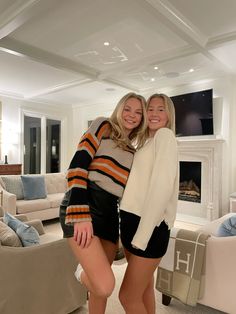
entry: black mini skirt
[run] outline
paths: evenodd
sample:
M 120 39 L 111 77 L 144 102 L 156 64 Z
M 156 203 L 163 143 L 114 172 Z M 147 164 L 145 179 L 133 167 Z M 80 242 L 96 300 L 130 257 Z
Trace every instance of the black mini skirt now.
M 88 193 L 88 203 L 92 220 L 93 230 L 94 234 L 100 238 L 110 241 L 116 244 L 119 238 L 119 226 L 118 203 L 118 197 L 104 190 L 97 185 L 93 182 L 89 182 L 87 187 Z M 73 237 L 74 231 L 73 225 L 66 225 L 65 223 L 66 209 L 68 204 L 69 196 L 69 192 L 67 192 L 64 198 L 60 207 L 60 221 L 63 232 L 63 236 L 66 238 Z
M 170 236 L 170 231 L 167 225 L 163 220 L 158 227 L 155 228 L 149 241 L 147 247 L 145 251 L 138 249 L 134 248 L 131 244 L 132 241 L 138 227 L 139 221 L 140 221 L 140 217 L 134 214 L 126 212 L 127 211 L 120 210 L 120 234 L 122 245 L 131 253 L 137 256 L 148 258 L 160 258 L 164 256 L 167 250 L 168 245 Z

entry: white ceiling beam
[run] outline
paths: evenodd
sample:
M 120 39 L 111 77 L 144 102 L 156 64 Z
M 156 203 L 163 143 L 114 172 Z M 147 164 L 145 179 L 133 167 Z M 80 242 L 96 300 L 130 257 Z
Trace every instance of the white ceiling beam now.
M 173 32 L 177 32 L 181 34 L 181 36 L 184 40 L 188 39 L 188 41 L 191 40 L 191 45 L 193 41 L 197 45 L 204 47 L 207 42 L 208 38 L 195 26 L 184 16 L 173 6 L 166 0 L 144 0 L 148 3 L 163 17 L 164 17 L 165 25 L 167 22 L 169 27 L 170 25 Z
M 21 2 L 23 1 L 17 1 L 8 7 L 8 9 L 0 13 L 0 39 L 1 39 L 9 35 L 22 25 L 27 21 L 42 12 L 47 10 L 59 0 L 46 0 L 48 1 L 40 0 L 28 0 L 28 1 Z
M 22 99 L 20 100 L 24 99 L 24 95 L 22 94 L 9 91 L 5 90 L 0 90 L 0 94 L 1 96 L 15 99 Z
M 231 32 L 226 34 L 224 34 L 210 38 L 209 38 L 208 42 L 206 46 L 207 49 L 212 49 L 223 46 L 229 42 L 236 41 L 236 31 Z
M 208 39 L 205 35 L 200 32 L 194 25 L 173 6 L 166 0 L 145 0 L 148 8 L 149 4 L 149 10 L 158 16 L 159 20 L 183 40 L 199 52 L 223 70 L 225 71 L 226 69 L 225 65 L 221 62 L 212 54 L 208 50 L 206 46 Z M 227 72 L 231 71 L 228 67 Z M 155 9 L 153 12 L 153 8 Z M 137 0 L 135 1 L 141 1 Z
M 89 67 L 60 56 L 29 45 L 23 43 L 14 39 L 8 38 L 4 38 L 0 40 L 0 50 L 4 51 L 8 53 L 12 54 L 29 59 L 42 64 L 45 64 L 58 69 L 87 76 L 92 79 L 97 79 L 98 73 L 93 69 Z
M 4 38 L 0 40 L 0 50 L 16 55 L 44 64 L 51 66 L 55 68 L 86 76 L 90 80 L 98 80 L 103 81 L 136 91 L 138 91 L 136 87 L 132 86 L 128 86 L 122 82 L 116 81 L 109 77 L 101 77 L 101 73 L 100 73 L 93 69 L 77 62 L 72 61 L 68 59 L 45 51 L 23 43 L 11 38 Z M 63 84 L 59 88 L 58 86 L 54 86 L 48 89 L 48 91 L 39 91 L 39 93 L 25 96 L 28 98 L 39 96 L 54 92 L 57 90 L 66 88 L 67 83 Z M 73 86 L 80 85 L 81 80 L 77 80 L 79 81 L 73 83 Z
M 90 79 L 84 79 L 82 80 L 76 80 L 69 82 L 64 83 L 41 90 L 35 93 L 31 93 L 24 96 L 25 99 L 30 99 L 43 96 L 46 95 L 62 91 L 66 89 L 74 87 L 79 86 L 92 82 L 92 80 Z

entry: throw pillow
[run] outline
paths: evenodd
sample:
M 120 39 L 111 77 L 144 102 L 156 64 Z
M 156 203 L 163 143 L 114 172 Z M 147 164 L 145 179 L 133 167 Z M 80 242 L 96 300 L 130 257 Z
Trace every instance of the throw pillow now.
M 21 176 L 22 183 L 23 185 L 23 189 L 24 199 L 31 200 L 35 199 L 39 199 L 46 198 L 47 194 L 46 193 L 45 181 L 44 176 L 35 176 L 27 175 L 25 176 Z
M 9 213 L 5 213 L 4 216 L 4 221 L 8 226 L 14 230 L 20 239 L 22 243 L 23 246 L 31 246 L 37 244 L 39 244 L 40 239 L 39 235 L 37 231 L 33 226 L 29 226 L 21 221 L 10 214 Z
M 3 176 L 1 177 L 3 182 L 4 182 L 6 189 L 9 193 L 15 194 L 17 199 L 19 200 L 24 199 L 23 190 L 22 182 L 20 176 L 10 175 L 12 176 Z
M 11 228 L 1 221 L 0 222 L 0 243 L 5 246 L 20 247 L 22 246 L 21 242 L 18 236 L 17 235 Z
M 24 247 L 32 246 L 40 243 L 40 238 L 38 233 L 36 229 L 32 226 L 28 226 L 27 224 L 23 223 L 17 227 L 16 232 L 20 239 Z
M 234 215 L 228 218 L 224 221 L 223 222 L 220 226 L 217 231 L 217 236 L 225 237 L 226 236 L 236 236 L 236 215 Z

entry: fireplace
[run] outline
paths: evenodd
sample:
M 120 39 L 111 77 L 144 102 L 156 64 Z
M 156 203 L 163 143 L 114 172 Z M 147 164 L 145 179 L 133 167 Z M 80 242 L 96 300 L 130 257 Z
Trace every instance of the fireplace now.
M 223 140 L 214 138 L 210 139 L 204 138 L 205 139 L 193 138 L 184 139 L 178 139 L 178 143 L 180 167 L 180 184 L 178 205 L 177 212 L 177 219 L 180 220 L 193 223 L 204 224 L 219 217 L 222 206 L 222 191 L 221 187 L 222 173 L 222 154 Z
M 185 161 L 180 161 L 180 171 L 179 192 L 179 200 L 193 202 L 201 203 L 201 162 Z

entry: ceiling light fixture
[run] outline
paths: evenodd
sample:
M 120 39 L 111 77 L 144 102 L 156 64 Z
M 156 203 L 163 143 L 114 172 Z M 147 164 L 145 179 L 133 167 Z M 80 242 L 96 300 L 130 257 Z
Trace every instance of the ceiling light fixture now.
M 108 42 L 104 42 L 104 46 L 109 46 L 111 44 Z
M 154 82 L 155 80 L 155 78 L 151 78 L 151 81 Z
M 188 72 L 194 72 L 194 69 L 192 68 L 188 70 L 190 71 Z
M 158 66 L 154 66 L 154 69 L 157 70 L 158 70 Z

